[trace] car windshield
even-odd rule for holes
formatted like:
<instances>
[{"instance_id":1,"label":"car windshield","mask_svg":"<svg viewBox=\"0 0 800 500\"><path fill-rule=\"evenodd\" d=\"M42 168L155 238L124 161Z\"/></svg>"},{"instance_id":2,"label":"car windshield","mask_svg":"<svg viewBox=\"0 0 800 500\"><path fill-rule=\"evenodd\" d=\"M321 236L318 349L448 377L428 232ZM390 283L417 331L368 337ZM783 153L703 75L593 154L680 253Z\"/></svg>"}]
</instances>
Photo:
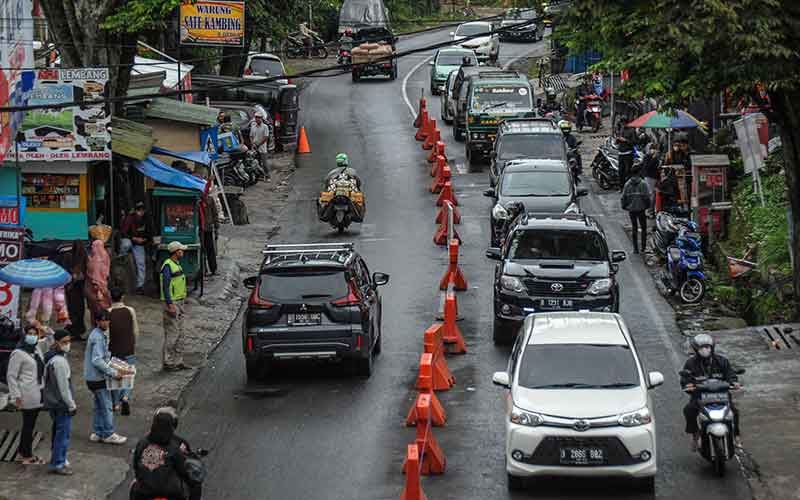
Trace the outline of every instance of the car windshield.
<instances>
[{"instance_id":1,"label":"car windshield","mask_svg":"<svg viewBox=\"0 0 800 500\"><path fill-rule=\"evenodd\" d=\"M491 86L475 86L472 96L472 110L476 112L488 111L489 108L500 111L504 110L527 109L532 109L530 92L528 88L523 86L501 85L493 85Z\"/></svg>"},{"instance_id":2,"label":"car windshield","mask_svg":"<svg viewBox=\"0 0 800 500\"><path fill-rule=\"evenodd\" d=\"M283 76L284 74L282 63L280 61L266 58L253 58L250 65L251 70L254 75L266 75L268 70L270 76Z\"/></svg>"},{"instance_id":3,"label":"car windshield","mask_svg":"<svg viewBox=\"0 0 800 500\"><path fill-rule=\"evenodd\" d=\"M530 389L623 389L639 386L639 375L635 359L629 346L623 345L563 344L527 345L523 355L518 374L518 385Z\"/></svg>"},{"instance_id":4,"label":"car windshield","mask_svg":"<svg viewBox=\"0 0 800 500\"><path fill-rule=\"evenodd\" d=\"M542 171L512 172L504 174L501 185L500 194L504 196L570 196L570 180L566 170L563 171Z\"/></svg>"},{"instance_id":5,"label":"car windshield","mask_svg":"<svg viewBox=\"0 0 800 500\"><path fill-rule=\"evenodd\" d=\"M603 261L607 259L608 251L602 236L597 231L575 231L551 230L524 230L515 232L509 248L509 258L514 259L570 260Z\"/></svg>"},{"instance_id":6,"label":"car windshield","mask_svg":"<svg viewBox=\"0 0 800 500\"><path fill-rule=\"evenodd\" d=\"M268 300L279 303L301 302L312 298L321 299L334 299L346 296L348 292L348 288L343 271L327 269L315 270L305 269L301 272L293 271L283 271L264 274L260 275L259 297Z\"/></svg>"},{"instance_id":7,"label":"car windshield","mask_svg":"<svg viewBox=\"0 0 800 500\"><path fill-rule=\"evenodd\" d=\"M564 142L560 134L506 134L501 137L498 147L498 159L505 161L519 159L545 159L564 160Z\"/></svg>"},{"instance_id":8,"label":"car windshield","mask_svg":"<svg viewBox=\"0 0 800 500\"><path fill-rule=\"evenodd\" d=\"M465 57L469 58L472 64L477 66L477 59L474 52L450 52L448 53L440 53L437 59L437 65L442 66L461 66Z\"/></svg>"},{"instance_id":9,"label":"car windshield","mask_svg":"<svg viewBox=\"0 0 800 500\"><path fill-rule=\"evenodd\" d=\"M460 25L456 31L456 36L470 36L488 33L491 31L491 26L488 24L464 24Z\"/></svg>"}]
</instances>

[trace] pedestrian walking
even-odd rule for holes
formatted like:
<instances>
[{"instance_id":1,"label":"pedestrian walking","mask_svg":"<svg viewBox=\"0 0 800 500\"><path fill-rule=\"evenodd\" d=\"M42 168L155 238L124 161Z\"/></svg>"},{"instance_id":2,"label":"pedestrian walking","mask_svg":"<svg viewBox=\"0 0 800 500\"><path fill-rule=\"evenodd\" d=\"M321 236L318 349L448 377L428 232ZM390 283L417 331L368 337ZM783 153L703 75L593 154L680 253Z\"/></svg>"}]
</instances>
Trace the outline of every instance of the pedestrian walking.
<instances>
[{"instance_id":1,"label":"pedestrian walking","mask_svg":"<svg viewBox=\"0 0 800 500\"><path fill-rule=\"evenodd\" d=\"M181 351L183 334L182 325L184 310L184 301L187 295L186 277L179 262L188 247L177 241L168 244L169 257L162 264L160 274L161 299L164 303L163 318L164 341L162 351L162 368L166 371L174 371L188 368L183 362Z\"/></svg>"},{"instance_id":2,"label":"pedestrian walking","mask_svg":"<svg viewBox=\"0 0 800 500\"><path fill-rule=\"evenodd\" d=\"M115 433L111 397L111 391L107 388L106 377L119 379L126 374L110 366L111 355L108 346L109 339L110 313L106 310L102 310L95 316L96 326L88 336L84 359L84 378L89 389L93 395L93 420L90 441L118 445L124 444L128 439Z\"/></svg>"},{"instance_id":3,"label":"pedestrian walking","mask_svg":"<svg viewBox=\"0 0 800 500\"><path fill-rule=\"evenodd\" d=\"M24 465L38 465L45 464L43 460L33 454L32 445L34 432L38 416L42 406L42 394L45 364L43 356L37 347L40 339L40 331L34 326L28 326L22 339L10 356L8 364L7 377L7 383L9 391L9 399L22 414L22 425L17 460Z\"/></svg>"},{"instance_id":4,"label":"pedestrian walking","mask_svg":"<svg viewBox=\"0 0 800 500\"><path fill-rule=\"evenodd\" d=\"M71 338L82 339L86 332L85 317L86 306L85 291L84 292L87 266L87 255L84 242L80 240L73 240L72 247L69 257L65 263L65 268L71 275L71 281L65 286L66 302L70 324L65 327L69 332Z\"/></svg>"},{"instance_id":5,"label":"pedestrian walking","mask_svg":"<svg viewBox=\"0 0 800 500\"><path fill-rule=\"evenodd\" d=\"M254 120L250 126L250 136L251 146L258 154L260 164L266 174L268 181L270 178L269 153L268 147L270 130L264 119L265 118L261 111L257 111L254 116Z\"/></svg>"},{"instance_id":6,"label":"pedestrian walking","mask_svg":"<svg viewBox=\"0 0 800 500\"><path fill-rule=\"evenodd\" d=\"M620 192L622 192L633 167L634 159L634 149L633 145L626 136L626 131L617 137L618 151L618 160L619 180Z\"/></svg>"},{"instance_id":7,"label":"pedestrian walking","mask_svg":"<svg viewBox=\"0 0 800 500\"><path fill-rule=\"evenodd\" d=\"M87 282L85 286L85 293L90 311L92 316L93 326L95 325L94 319L100 312L108 309L111 305L110 296L108 288L108 280L110 273L110 257L102 240L93 240L91 247L91 254L87 261Z\"/></svg>"},{"instance_id":8,"label":"pedestrian walking","mask_svg":"<svg viewBox=\"0 0 800 500\"><path fill-rule=\"evenodd\" d=\"M71 421L77 410L71 378L71 369L66 355L70 352L71 342L70 332L64 330L59 330L54 333L54 343L44 358L46 363L44 380L43 404L45 409L49 411L52 421L52 453L49 468L51 472L63 475L69 475L73 473L67 458L71 432Z\"/></svg>"},{"instance_id":9,"label":"pedestrian walking","mask_svg":"<svg viewBox=\"0 0 800 500\"><path fill-rule=\"evenodd\" d=\"M647 186L651 196L651 201L650 206L651 212L655 207L655 189L660 176L660 166L655 144L649 143L646 147L646 153L643 160L642 169L644 180Z\"/></svg>"},{"instance_id":10,"label":"pedestrian walking","mask_svg":"<svg viewBox=\"0 0 800 500\"><path fill-rule=\"evenodd\" d=\"M120 255L126 255L132 252L136 268L136 292L143 295L146 275L146 247L150 240L146 217L145 205L141 200L135 204L135 210L122 221L121 230L123 237L120 244Z\"/></svg>"},{"instance_id":11,"label":"pedestrian walking","mask_svg":"<svg viewBox=\"0 0 800 500\"><path fill-rule=\"evenodd\" d=\"M646 249L647 230L646 211L650 206L651 196L646 184L642 179L640 169L638 168L632 172L632 176L626 183L623 189L621 201L622 208L629 212L632 228L632 238L634 250L634 254L639 254L638 233L639 226L641 228L641 250L643 253Z\"/></svg>"},{"instance_id":12,"label":"pedestrian walking","mask_svg":"<svg viewBox=\"0 0 800 500\"><path fill-rule=\"evenodd\" d=\"M140 331L135 309L123 303L123 291L119 288L111 288L112 305L110 309L109 344L109 350L112 356L123 361L132 366L136 365L135 346ZM112 391L113 411L120 411L121 415L130 415L130 402L132 394L132 389L122 389Z\"/></svg>"}]
</instances>

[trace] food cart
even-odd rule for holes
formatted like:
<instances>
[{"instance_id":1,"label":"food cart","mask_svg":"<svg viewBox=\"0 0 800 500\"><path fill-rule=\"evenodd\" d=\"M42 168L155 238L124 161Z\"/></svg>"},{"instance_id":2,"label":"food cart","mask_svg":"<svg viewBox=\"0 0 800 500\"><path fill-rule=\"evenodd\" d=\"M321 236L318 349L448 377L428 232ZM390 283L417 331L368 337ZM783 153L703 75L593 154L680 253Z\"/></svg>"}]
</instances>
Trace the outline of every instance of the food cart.
<instances>
[{"instance_id":1,"label":"food cart","mask_svg":"<svg viewBox=\"0 0 800 500\"><path fill-rule=\"evenodd\" d=\"M167 248L170 242L177 241L188 247L180 263L187 277L196 283L201 277L201 269L202 255L200 229L200 192L192 190L164 187L157 187L151 192L158 216L160 235L156 240L157 247L155 273L159 272L162 264L169 255ZM155 280L158 284L158 275Z\"/></svg>"}]
</instances>

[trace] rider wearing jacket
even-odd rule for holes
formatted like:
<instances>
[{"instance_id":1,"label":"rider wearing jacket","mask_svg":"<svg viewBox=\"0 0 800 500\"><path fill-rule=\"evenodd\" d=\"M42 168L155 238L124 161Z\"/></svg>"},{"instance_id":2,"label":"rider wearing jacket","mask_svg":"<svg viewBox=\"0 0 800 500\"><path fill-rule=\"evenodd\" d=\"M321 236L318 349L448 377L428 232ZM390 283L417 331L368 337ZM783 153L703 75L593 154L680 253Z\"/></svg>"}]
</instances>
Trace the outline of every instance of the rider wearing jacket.
<instances>
[{"instance_id":1,"label":"rider wearing jacket","mask_svg":"<svg viewBox=\"0 0 800 500\"><path fill-rule=\"evenodd\" d=\"M690 393L690 399L683 411L686 422L685 432L690 435L692 451L696 451L699 430L697 424L697 418L700 411L699 400L699 394L695 393L694 378L709 377L725 380L735 388L739 388L738 377L727 358L715 353L715 343L713 337L707 334L697 334L690 342L695 354L686 361L682 370L690 372L691 376L681 375L680 383L684 391ZM734 435L737 442L740 434L739 413L731 401L730 408L734 415Z\"/></svg>"},{"instance_id":2,"label":"rider wearing jacket","mask_svg":"<svg viewBox=\"0 0 800 500\"><path fill-rule=\"evenodd\" d=\"M171 417L164 413L157 413L153 418L150 433L139 442L134 450L133 463L135 481L131 489L131 500L150 500L154 498L161 497L171 500L187 500L184 484L190 480L186 468L186 458L174 441L174 429Z\"/></svg>"}]
</instances>

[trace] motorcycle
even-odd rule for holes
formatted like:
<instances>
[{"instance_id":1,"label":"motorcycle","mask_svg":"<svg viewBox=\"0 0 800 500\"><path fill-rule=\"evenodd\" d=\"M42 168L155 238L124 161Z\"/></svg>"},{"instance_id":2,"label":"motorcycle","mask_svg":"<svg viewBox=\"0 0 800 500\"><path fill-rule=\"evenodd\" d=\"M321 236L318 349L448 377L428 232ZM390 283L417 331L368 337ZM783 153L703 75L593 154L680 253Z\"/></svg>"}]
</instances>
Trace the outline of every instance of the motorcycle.
<instances>
[{"instance_id":1,"label":"motorcycle","mask_svg":"<svg viewBox=\"0 0 800 500\"><path fill-rule=\"evenodd\" d=\"M676 217L669 213L664 211L659 211L655 217L655 221L654 230L650 232L649 239L649 247L653 249L655 254L660 257L665 257L669 246L673 244L679 233L684 227L695 228L696 226L693 222L683 218Z\"/></svg>"},{"instance_id":2,"label":"motorcycle","mask_svg":"<svg viewBox=\"0 0 800 500\"><path fill-rule=\"evenodd\" d=\"M667 254L666 274L661 277L670 294L678 293L683 303L692 304L700 302L705 294L706 288L700 235L687 227L683 227L680 231L673 244L668 247Z\"/></svg>"},{"instance_id":3,"label":"motorcycle","mask_svg":"<svg viewBox=\"0 0 800 500\"><path fill-rule=\"evenodd\" d=\"M579 100L584 101L583 120L578 123L578 131L582 131L583 127L586 126L594 132L598 131L601 125L603 103L602 98L594 94L591 94L583 97L579 97L575 104L576 116L579 114Z\"/></svg>"},{"instance_id":4,"label":"motorcycle","mask_svg":"<svg viewBox=\"0 0 800 500\"><path fill-rule=\"evenodd\" d=\"M209 454L209 450L202 448L198 448L189 453L185 453L187 473L190 480L197 485L202 485L206 476L206 468L201 459L205 457ZM147 498L147 500L177 500L172 498L157 496L158 497ZM131 484L131 491L133 491L136 484L136 479ZM130 498L134 498L132 494Z\"/></svg>"},{"instance_id":5,"label":"motorcycle","mask_svg":"<svg viewBox=\"0 0 800 500\"><path fill-rule=\"evenodd\" d=\"M602 189L609 190L618 187L620 180L619 176L618 157L619 152L613 137L609 137L599 148L591 166L592 170L592 175Z\"/></svg>"},{"instance_id":6,"label":"motorcycle","mask_svg":"<svg viewBox=\"0 0 800 500\"><path fill-rule=\"evenodd\" d=\"M307 56L308 52L306 47L299 35L299 31L289 34L283 44L282 49L288 59L303 58ZM316 57L320 59L326 59L329 55L324 41L318 35L312 35L312 44L309 48L311 57Z\"/></svg>"},{"instance_id":7,"label":"motorcycle","mask_svg":"<svg viewBox=\"0 0 800 500\"><path fill-rule=\"evenodd\" d=\"M318 214L321 221L327 222L341 234L353 222L363 222L365 209L363 193L357 190L357 185L355 179L341 177L333 181L331 190L321 193L318 203Z\"/></svg>"},{"instance_id":8,"label":"motorcycle","mask_svg":"<svg viewBox=\"0 0 800 500\"><path fill-rule=\"evenodd\" d=\"M338 51L337 64L343 66L347 69L351 69L350 68L352 64L352 59L351 50L348 48L340 47Z\"/></svg>"},{"instance_id":9,"label":"motorcycle","mask_svg":"<svg viewBox=\"0 0 800 500\"><path fill-rule=\"evenodd\" d=\"M250 150L246 152L238 151L229 152L227 160L222 160L218 166L221 173L224 185L232 185L241 187L243 189L256 184L261 179L266 178L266 174L262 168L257 158L257 152Z\"/></svg>"},{"instance_id":10,"label":"motorcycle","mask_svg":"<svg viewBox=\"0 0 800 500\"><path fill-rule=\"evenodd\" d=\"M693 377L689 371L683 370L678 373L683 377L688 378L695 386L693 393L699 395L699 402L700 411L697 418L700 440L698 451L703 458L712 463L715 473L720 477L724 476L726 471L726 462L734 458L735 454L734 431L734 416L731 407L731 392L734 388L727 381L711 377ZM745 374L745 369L737 369L736 374Z\"/></svg>"}]
</instances>

